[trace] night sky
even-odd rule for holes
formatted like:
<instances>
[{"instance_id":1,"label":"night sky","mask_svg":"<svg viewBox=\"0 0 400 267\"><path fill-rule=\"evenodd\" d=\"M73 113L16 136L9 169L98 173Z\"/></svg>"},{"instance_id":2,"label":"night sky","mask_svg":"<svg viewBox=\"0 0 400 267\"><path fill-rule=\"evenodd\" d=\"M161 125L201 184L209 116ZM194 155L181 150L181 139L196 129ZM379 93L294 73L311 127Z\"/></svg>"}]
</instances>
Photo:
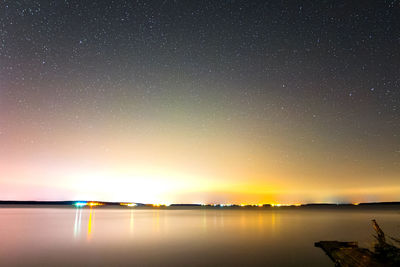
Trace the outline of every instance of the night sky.
<instances>
[{"instance_id":1,"label":"night sky","mask_svg":"<svg viewBox=\"0 0 400 267\"><path fill-rule=\"evenodd\" d=\"M173 203L286 203L390 201L400 200L400 1L116 1L31 1L1 0L0 5L0 199L42 200L76 199Z\"/></svg>"}]
</instances>

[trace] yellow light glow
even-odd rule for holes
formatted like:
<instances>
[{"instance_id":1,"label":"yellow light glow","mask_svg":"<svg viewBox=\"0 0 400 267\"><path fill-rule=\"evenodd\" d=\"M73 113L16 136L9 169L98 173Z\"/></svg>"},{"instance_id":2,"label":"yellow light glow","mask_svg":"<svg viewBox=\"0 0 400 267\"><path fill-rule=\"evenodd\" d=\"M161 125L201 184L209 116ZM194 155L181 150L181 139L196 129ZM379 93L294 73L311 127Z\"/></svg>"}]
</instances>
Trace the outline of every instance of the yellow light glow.
<instances>
[{"instance_id":1,"label":"yellow light glow","mask_svg":"<svg viewBox=\"0 0 400 267\"><path fill-rule=\"evenodd\" d=\"M103 203L95 202L90 202L86 205L88 205L92 207L94 206L98 206L103 205Z\"/></svg>"},{"instance_id":2,"label":"yellow light glow","mask_svg":"<svg viewBox=\"0 0 400 267\"><path fill-rule=\"evenodd\" d=\"M136 203L120 203L121 206L134 207L138 206L137 205Z\"/></svg>"},{"instance_id":3,"label":"yellow light glow","mask_svg":"<svg viewBox=\"0 0 400 267\"><path fill-rule=\"evenodd\" d=\"M169 204L152 204L153 207L162 207L169 206Z\"/></svg>"},{"instance_id":4,"label":"yellow light glow","mask_svg":"<svg viewBox=\"0 0 400 267\"><path fill-rule=\"evenodd\" d=\"M89 241L91 237L92 228L93 212L93 210L91 206L90 211L88 223L88 227L87 238Z\"/></svg>"},{"instance_id":5,"label":"yellow light glow","mask_svg":"<svg viewBox=\"0 0 400 267\"><path fill-rule=\"evenodd\" d=\"M236 105L228 105L236 109L215 113L211 106L192 117L193 107L167 105L160 105L168 108L153 116L125 116L128 112L122 112L116 121L114 113L100 121L89 119L91 112L84 111L79 121L85 122L84 131L74 131L75 124L67 120L56 120L57 131L52 131L50 139L44 131L37 131L36 120L30 119L31 113L26 111L25 124L14 123L10 116L10 131L1 140L5 151L13 151L12 157L6 153L0 154L1 178L0 195L5 199L11 199L16 191L22 198L49 198L50 191L67 199L88 199L117 202L160 203L166 202L175 203L248 203L254 205L260 203L333 202L342 199L349 202L391 201L399 199L400 191L397 167L393 158L382 160L385 169L376 166L379 153L369 155L361 153L356 148L348 151L347 146L328 145L323 135L313 136L318 133L305 124L294 131L288 131L288 125L280 119L273 121L274 116L269 117L270 124L255 120L227 121L226 117L237 112ZM325 156L328 150L336 156L327 162ZM341 153L345 153L347 157L358 158L358 161L346 161ZM205 123L202 131L198 132L199 120ZM310 149L308 140L318 141ZM20 140L42 140L29 144ZM383 179L379 186L374 182L378 179ZM324 181L324 188L320 186L321 176ZM85 127L94 123L97 127ZM153 99L162 100L164 95ZM136 112L137 105L131 105ZM38 154L52 157L38 157ZM305 138L296 139L300 135ZM304 153L300 157L298 151ZM397 153L387 153L393 156Z\"/></svg>"}]
</instances>

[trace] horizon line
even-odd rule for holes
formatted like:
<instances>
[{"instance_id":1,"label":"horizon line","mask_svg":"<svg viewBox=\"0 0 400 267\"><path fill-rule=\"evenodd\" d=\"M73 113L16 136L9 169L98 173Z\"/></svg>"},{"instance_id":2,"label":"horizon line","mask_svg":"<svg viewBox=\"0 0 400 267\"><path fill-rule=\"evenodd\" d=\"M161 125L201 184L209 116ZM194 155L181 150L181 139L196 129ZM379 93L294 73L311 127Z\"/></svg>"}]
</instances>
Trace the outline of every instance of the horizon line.
<instances>
[{"instance_id":1,"label":"horizon line","mask_svg":"<svg viewBox=\"0 0 400 267\"><path fill-rule=\"evenodd\" d=\"M0 200L0 205L15 204L32 204L30 205L39 204L58 204L73 205L77 203L93 204L98 205L120 205L133 204L139 206L165 207L172 206L194 206L217 207L282 207L294 207L314 205L349 206L347 205L356 206L360 205L387 204L400 204L400 201L386 201L364 202L350 203L352 202L318 202L296 203L145 203L141 202L119 201L108 201L86 200Z\"/></svg>"}]
</instances>

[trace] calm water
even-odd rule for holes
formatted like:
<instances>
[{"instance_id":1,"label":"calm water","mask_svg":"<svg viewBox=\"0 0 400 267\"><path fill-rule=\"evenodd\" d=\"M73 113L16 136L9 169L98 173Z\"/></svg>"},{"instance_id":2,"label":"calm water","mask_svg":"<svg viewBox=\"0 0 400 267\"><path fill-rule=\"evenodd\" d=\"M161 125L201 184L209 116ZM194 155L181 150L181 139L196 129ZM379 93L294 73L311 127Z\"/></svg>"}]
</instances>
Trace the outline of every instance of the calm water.
<instances>
[{"instance_id":1,"label":"calm water","mask_svg":"<svg viewBox=\"0 0 400 267\"><path fill-rule=\"evenodd\" d=\"M110 266L147 265L191 266L196 265L233 266L255 265L272 266L334 266L320 249L314 247L314 241L327 240L359 241L361 246L371 247L373 240L370 220L376 218L385 232L400 236L400 209L379 210L375 209L278 209L235 210L223 209L154 210L150 209L70 208L0 208L0 266L7 266Z\"/></svg>"}]
</instances>

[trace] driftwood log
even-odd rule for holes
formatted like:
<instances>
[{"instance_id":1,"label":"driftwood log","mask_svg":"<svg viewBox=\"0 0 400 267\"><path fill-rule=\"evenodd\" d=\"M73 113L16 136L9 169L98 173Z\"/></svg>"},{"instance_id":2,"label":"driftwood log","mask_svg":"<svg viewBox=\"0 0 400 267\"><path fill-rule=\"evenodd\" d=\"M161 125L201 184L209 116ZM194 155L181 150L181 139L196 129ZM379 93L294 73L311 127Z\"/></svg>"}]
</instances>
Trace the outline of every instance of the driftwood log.
<instances>
[{"instance_id":1,"label":"driftwood log","mask_svg":"<svg viewBox=\"0 0 400 267\"><path fill-rule=\"evenodd\" d=\"M372 220L374 229L375 229L376 233L375 237L378 242L375 246L375 254L378 258L384 262L393 266L400 266L400 249L392 244L391 244L386 241L386 237L384 232L381 229L377 223L376 220Z\"/></svg>"},{"instance_id":2,"label":"driftwood log","mask_svg":"<svg viewBox=\"0 0 400 267\"><path fill-rule=\"evenodd\" d=\"M373 227L376 233L375 237L377 241L375 247L375 251L371 251L365 248L359 248L357 242L324 241L316 242L314 246L321 248L330 258L335 264L335 266L348 267L367 267L390 266L400 266L400 249L397 247L387 242L385 234L374 219L373 222Z\"/></svg>"}]
</instances>

